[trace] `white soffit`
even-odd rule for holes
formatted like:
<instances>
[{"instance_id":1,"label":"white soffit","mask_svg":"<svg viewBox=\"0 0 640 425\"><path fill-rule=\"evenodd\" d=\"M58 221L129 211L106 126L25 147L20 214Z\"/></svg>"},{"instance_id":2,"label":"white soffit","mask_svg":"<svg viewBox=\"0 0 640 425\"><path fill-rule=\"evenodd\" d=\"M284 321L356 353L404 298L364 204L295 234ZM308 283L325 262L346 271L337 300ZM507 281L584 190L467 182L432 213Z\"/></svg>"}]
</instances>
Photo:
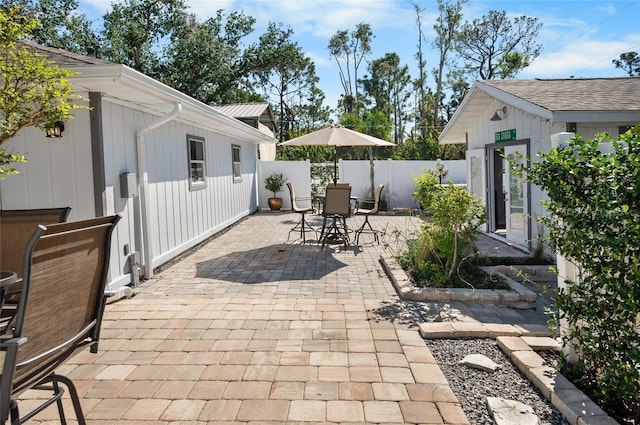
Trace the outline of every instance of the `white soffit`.
<instances>
[{"instance_id":1,"label":"white soffit","mask_svg":"<svg viewBox=\"0 0 640 425\"><path fill-rule=\"evenodd\" d=\"M217 111L213 108L137 71L119 64L110 64L106 65L93 65L69 68L79 73L69 79L74 88L89 92L99 92L119 103L132 105L136 105L140 108L161 115L171 112L175 104L179 103L183 105L183 111L180 115L180 121L188 122L198 127L203 128L244 140L256 143L275 143L276 139L236 119Z\"/></svg>"}]
</instances>

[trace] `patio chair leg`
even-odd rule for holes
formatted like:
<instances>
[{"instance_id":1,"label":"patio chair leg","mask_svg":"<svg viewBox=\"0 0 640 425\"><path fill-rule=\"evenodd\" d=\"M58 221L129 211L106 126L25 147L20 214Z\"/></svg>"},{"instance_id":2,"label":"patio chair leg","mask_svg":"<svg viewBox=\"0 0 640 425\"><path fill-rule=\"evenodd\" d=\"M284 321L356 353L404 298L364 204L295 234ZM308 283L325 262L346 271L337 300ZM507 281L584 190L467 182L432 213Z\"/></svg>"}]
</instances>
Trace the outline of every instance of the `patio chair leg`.
<instances>
[{"instance_id":1,"label":"patio chair leg","mask_svg":"<svg viewBox=\"0 0 640 425\"><path fill-rule=\"evenodd\" d=\"M341 218L341 219L343 223L344 232L344 236L343 240L345 248L346 249L349 245L350 247L350 242L348 233L348 229L346 219L343 215Z\"/></svg>"},{"instance_id":2,"label":"patio chair leg","mask_svg":"<svg viewBox=\"0 0 640 425\"><path fill-rule=\"evenodd\" d=\"M377 230L373 229L368 219L369 218L368 214L366 217L365 215L365 220L358 230L356 232L356 245L359 245L359 237L362 232L365 231L365 226L368 226L369 230L374 236L374 240L378 245L380 244Z\"/></svg>"},{"instance_id":3,"label":"patio chair leg","mask_svg":"<svg viewBox=\"0 0 640 425\"><path fill-rule=\"evenodd\" d=\"M17 424L25 422L32 418L47 407L55 402L57 405L61 424L66 424L66 420L61 399L64 393L64 389L60 387L59 383L64 384L69 391L69 395L75 412L78 425L86 425L86 421L81 407L78 394L75 386L71 380L65 376L56 374L51 374L44 379L34 388L40 390L48 390L53 391L52 397L38 407L21 418L18 417L17 403L15 409ZM12 425L14 422L12 406ZM48 386L49 382L52 385Z\"/></svg>"},{"instance_id":4,"label":"patio chair leg","mask_svg":"<svg viewBox=\"0 0 640 425\"><path fill-rule=\"evenodd\" d=\"M306 233L309 229L317 234L317 230L306 220L306 213L302 213L302 217L300 221L294 227L290 229L288 236L287 241L288 242L290 238L291 232L296 231L300 228L300 236L303 242L303 244L306 243Z\"/></svg>"},{"instance_id":5,"label":"patio chair leg","mask_svg":"<svg viewBox=\"0 0 640 425\"><path fill-rule=\"evenodd\" d=\"M323 223L321 232L320 237L321 242L322 240L321 250L324 249L325 244L326 240L326 236L325 234L326 228L326 223L327 219L326 215L323 219Z\"/></svg>"},{"instance_id":6,"label":"patio chair leg","mask_svg":"<svg viewBox=\"0 0 640 425\"><path fill-rule=\"evenodd\" d=\"M342 240L346 248L349 244L346 221L345 217L341 216L331 216L332 223L327 230L326 225L326 221L327 217L324 218L323 223L323 228L321 234L321 239L322 243L321 250L325 247L326 241L328 237L333 236ZM343 226L341 231L340 226Z\"/></svg>"},{"instance_id":7,"label":"patio chair leg","mask_svg":"<svg viewBox=\"0 0 640 425\"><path fill-rule=\"evenodd\" d=\"M56 382L61 382L65 384L69 391L70 397L73 405L77 420L79 425L86 425L86 423L80 402L80 400L75 386L71 380L65 376L61 375L52 375Z\"/></svg>"},{"instance_id":8,"label":"patio chair leg","mask_svg":"<svg viewBox=\"0 0 640 425\"><path fill-rule=\"evenodd\" d=\"M56 402L61 424L66 425L66 420L63 408L61 397L57 398ZM52 383L53 389L55 394L63 394L63 389L62 391L57 381L53 380Z\"/></svg>"}]
</instances>

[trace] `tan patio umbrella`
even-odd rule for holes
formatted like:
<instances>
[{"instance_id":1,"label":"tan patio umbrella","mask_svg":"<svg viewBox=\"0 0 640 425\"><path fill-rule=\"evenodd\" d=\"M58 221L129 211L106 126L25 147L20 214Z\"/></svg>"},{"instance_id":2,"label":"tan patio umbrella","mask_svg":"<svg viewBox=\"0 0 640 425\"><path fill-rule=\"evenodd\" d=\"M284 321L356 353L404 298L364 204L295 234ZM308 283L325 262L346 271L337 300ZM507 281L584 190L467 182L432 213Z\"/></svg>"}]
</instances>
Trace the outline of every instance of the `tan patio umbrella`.
<instances>
[{"instance_id":1,"label":"tan patio umbrella","mask_svg":"<svg viewBox=\"0 0 640 425\"><path fill-rule=\"evenodd\" d=\"M337 181L337 147L344 146L368 146L372 147L379 146L397 146L394 143L350 129L344 127L340 125L332 125L290 140L280 143L280 146L334 146L334 185Z\"/></svg>"}]
</instances>

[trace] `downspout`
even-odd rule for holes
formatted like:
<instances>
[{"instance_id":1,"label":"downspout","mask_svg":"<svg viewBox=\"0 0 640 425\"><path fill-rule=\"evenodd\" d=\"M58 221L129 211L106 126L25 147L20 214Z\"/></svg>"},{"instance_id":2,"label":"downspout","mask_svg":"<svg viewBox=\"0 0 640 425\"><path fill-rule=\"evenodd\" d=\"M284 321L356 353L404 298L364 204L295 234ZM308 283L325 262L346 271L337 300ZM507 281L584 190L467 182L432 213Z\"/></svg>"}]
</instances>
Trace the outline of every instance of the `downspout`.
<instances>
[{"instance_id":1,"label":"downspout","mask_svg":"<svg viewBox=\"0 0 640 425\"><path fill-rule=\"evenodd\" d=\"M153 252L151 240L151 232L149 220L150 210L148 202L149 194L146 154L145 134L166 123L178 117L182 110L182 105L176 102L172 111L139 129L136 133L137 165L138 169L138 181L140 201L140 218L142 238L142 245L141 249L144 261L144 277L148 279L153 276L153 265L152 267Z\"/></svg>"}]
</instances>

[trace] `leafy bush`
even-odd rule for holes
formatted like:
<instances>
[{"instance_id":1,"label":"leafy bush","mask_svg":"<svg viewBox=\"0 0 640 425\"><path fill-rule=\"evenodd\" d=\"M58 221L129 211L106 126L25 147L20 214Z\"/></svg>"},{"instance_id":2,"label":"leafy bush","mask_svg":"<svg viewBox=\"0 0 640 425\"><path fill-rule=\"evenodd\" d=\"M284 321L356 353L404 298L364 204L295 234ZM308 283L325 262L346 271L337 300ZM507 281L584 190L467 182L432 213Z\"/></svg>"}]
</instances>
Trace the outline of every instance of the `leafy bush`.
<instances>
[{"instance_id":1,"label":"leafy bush","mask_svg":"<svg viewBox=\"0 0 640 425\"><path fill-rule=\"evenodd\" d=\"M580 377L578 385L595 398L602 407L619 420L628 421L635 417L638 425L640 389L640 336L637 329L640 300L640 125L621 136L620 142L612 141L605 135L599 135L593 140L584 140L579 137L570 140L567 147L552 150L526 171L528 178L547 192L549 200L544 202L549 215L541 219L548 229L551 246L566 259L580 266L579 281L567 281L567 289L558 291L556 300L561 319L565 319L569 329L562 336L564 343L572 345L580 360L572 366L563 361L562 371L570 375ZM599 143L612 142L613 153L602 153Z\"/></svg>"},{"instance_id":2,"label":"leafy bush","mask_svg":"<svg viewBox=\"0 0 640 425\"><path fill-rule=\"evenodd\" d=\"M275 173L265 178L265 188L269 191L273 193L273 197L275 198L277 197L277 193L281 191L283 186L287 179L280 173Z\"/></svg>"},{"instance_id":3,"label":"leafy bush","mask_svg":"<svg viewBox=\"0 0 640 425\"><path fill-rule=\"evenodd\" d=\"M456 187L451 181L446 185L440 185L435 172L425 170L420 176L414 176L415 185L414 198L420 207L425 220L421 233L413 244L409 244L407 254L413 263L411 268L421 274L430 276L429 280L433 286L445 286L454 285L456 280L455 272L460 270L460 266L464 257L469 251L477 237L478 227L485 219L484 209L464 187Z\"/></svg>"},{"instance_id":4,"label":"leafy bush","mask_svg":"<svg viewBox=\"0 0 640 425\"><path fill-rule=\"evenodd\" d=\"M311 192L314 196L321 193L324 193L327 185L333 181L333 163L325 162L327 163L313 163L313 161L310 165L311 183Z\"/></svg>"}]
</instances>

